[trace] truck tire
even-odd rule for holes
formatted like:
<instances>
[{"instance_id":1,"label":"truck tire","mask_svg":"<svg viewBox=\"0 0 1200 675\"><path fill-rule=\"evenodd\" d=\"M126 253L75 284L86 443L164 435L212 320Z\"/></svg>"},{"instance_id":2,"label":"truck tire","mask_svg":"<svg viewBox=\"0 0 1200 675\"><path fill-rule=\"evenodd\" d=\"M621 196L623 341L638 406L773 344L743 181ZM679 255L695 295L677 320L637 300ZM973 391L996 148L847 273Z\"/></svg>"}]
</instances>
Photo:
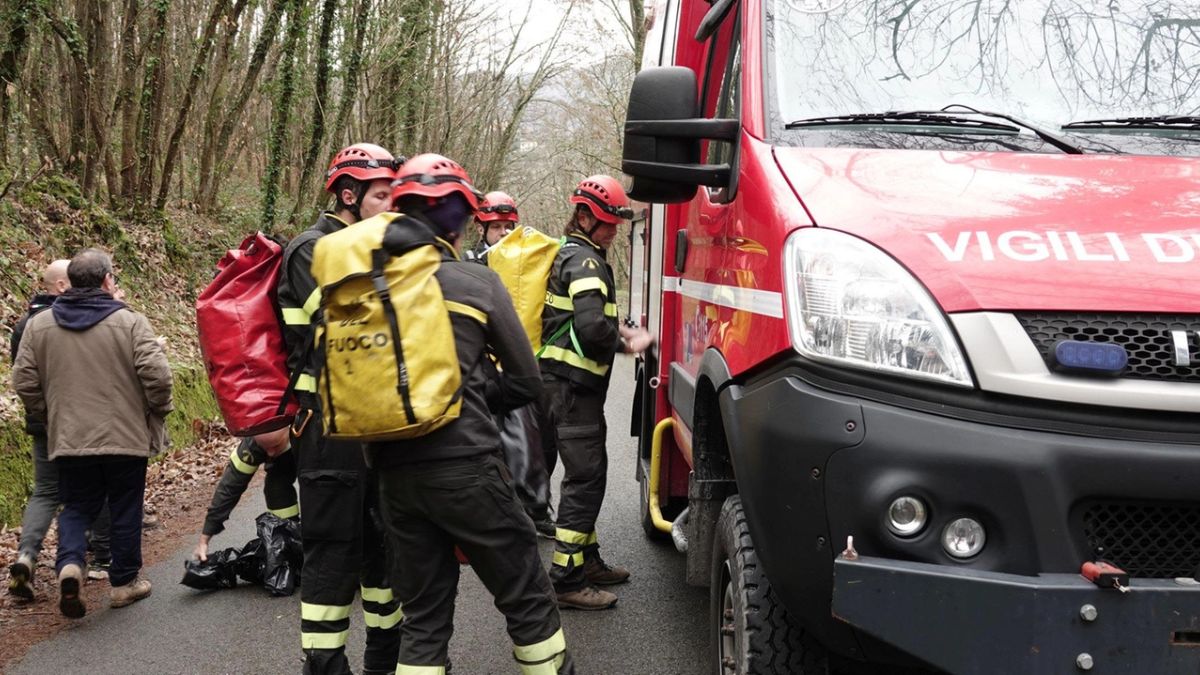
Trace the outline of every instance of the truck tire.
<instances>
[{"instance_id":1,"label":"truck tire","mask_svg":"<svg viewBox=\"0 0 1200 675\"><path fill-rule=\"evenodd\" d=\"M738 494L725 500L716 528L710 590L710 634L714 640L712 672L718 675L827 675L830 671L825 650L805 636L803 631L790 616L773 590L758 560Z\"/></svg>"}]
</instances>

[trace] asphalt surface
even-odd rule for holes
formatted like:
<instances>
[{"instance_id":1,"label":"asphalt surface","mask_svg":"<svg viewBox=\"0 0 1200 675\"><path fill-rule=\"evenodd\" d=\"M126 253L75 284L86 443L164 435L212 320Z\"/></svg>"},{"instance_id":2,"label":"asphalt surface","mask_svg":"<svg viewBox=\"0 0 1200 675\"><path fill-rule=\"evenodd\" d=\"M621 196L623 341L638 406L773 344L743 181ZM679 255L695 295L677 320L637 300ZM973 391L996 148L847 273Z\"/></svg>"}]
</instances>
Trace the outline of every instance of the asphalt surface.
<instances>
[{"instance_id":1,"label":"asphalt surface","mask_svg":"<svg viewBox=\"0 0 1200 675\"><path fill-rule=\"evenodd\" d=\"M289 598L272 598L260 588L244 585L234 589L201 594L177 583L196 537L189 535L170 559L144 571L155 586L151 598L122 609L90 607L87 617L49 639L32 647L24 659L9 666L10 674L83 673L106 675L197 673L299 673L303 662L299 642L299 593ZM628 567L634 574L630 583L613 588L621 600L615 609L602 612L563 611L566 638L581 673L609 674L686 675L705 672L709 646L706 636L707 591L684 584L684 558L668 545L649 542L640 529L634 441L628 436L630 403L633 395L631 360L619 356L607 405L609 466L608 495L597 527L605 560ZM502 615L492 605L491 598L473 573L464 569L456 607L455 633L449 647L456 674L517 673ZM214 539L212 550L240 545L254 536L253 518L264 509L261 493L248 493L233 515L226 532ZM363 629L360 611L353 612L348 651L355 672L361 668ZM552 542L541 540L540 549L544 562L550 559Z\"/></svg>"}]
</instances>

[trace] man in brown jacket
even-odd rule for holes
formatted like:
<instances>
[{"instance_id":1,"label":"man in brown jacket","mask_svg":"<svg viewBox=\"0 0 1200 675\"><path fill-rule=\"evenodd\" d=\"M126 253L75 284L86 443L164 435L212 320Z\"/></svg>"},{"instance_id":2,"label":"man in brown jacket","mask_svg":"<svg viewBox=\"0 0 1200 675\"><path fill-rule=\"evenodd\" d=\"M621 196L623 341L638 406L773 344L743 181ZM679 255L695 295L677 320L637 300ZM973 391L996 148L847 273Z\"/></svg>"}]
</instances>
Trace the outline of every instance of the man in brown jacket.
<instances>
[{"instance_id":1,"label":"man in brown jacket","mask_svg":"<svg viewBox=\"0 0 1200 675\"><path fill-rule=\"evenodd\" d=\"M74 619L86 613L80 594L86 546L86 532L107 498L111 515L111 607L125 606L150 595L150 581L137 577L141 567L142 509L147 459L163 446L163 417L172 410L172 379L167 359L146 318L112 297L118 291L110 257L102 251L88 248L73 258L67 270L72 288L64 293L47 312L40 313L27 324L13 371L13 384L31 418L47 424L49 457L58 465L60 474L59 494L64 508L59 517L59 545L56 565L59 576L61 613Z\"/></svg>"}]
</instances>

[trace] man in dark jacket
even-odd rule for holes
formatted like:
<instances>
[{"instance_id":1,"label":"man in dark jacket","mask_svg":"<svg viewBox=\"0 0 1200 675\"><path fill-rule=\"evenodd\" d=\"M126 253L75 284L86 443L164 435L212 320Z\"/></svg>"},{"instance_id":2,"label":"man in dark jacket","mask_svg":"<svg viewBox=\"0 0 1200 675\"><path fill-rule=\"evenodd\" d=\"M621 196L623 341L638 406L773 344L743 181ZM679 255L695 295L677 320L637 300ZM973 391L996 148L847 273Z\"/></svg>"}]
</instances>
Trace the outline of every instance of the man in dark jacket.
<instances>
[{"instance_id":1,"label":"man in dark jacket","mask_svg":"<svg viewBox=\"0 0 1200 675\"><path fill-rule=\"evenodd\" d=\"M333 157L327 173L326 189L336 197L334 211L323 213L314 225L290 241L285 253L278 291L289 355L288 369L304 368L295 386L301 410L292 428L291 451L296 454L305 571L301 574L301 644L305 654L304 675L342 675L350 673L345 648L355 592L360 590L367 633L363 675L394 673L402 614L387 579L383 535L376 518L374 481L365 465L361 443L325 439L316 387L316 361L311 349L313 317L320 304L321 291L311 273L312 253L319 238L386 211L390 206L390 185L395 173L393 155L377 145L362 143L346 147Z\"/></svg>"},{"instance_id":2,"label":"man in dark jacket","mask_svg":"<svg viewBox=\"0 0 1200 675\"><path fill-rule=\"evenodd\" d=\"M564 465L551 573L560 606L589 610L609 609L617 603L616 595L595 587L627 582L630 573L622 567L609 565L600 557L596 522L605 495L607 470L605 402L614 355L618 353L640 353L653 342L647 331L619 326L613 274L605 255L616 236L618 223L631 217L628 198L618 180L598 174L581 180L569 200L574 209L566 229L566 239L556 258L547 285L546 304L543 310L544 346L539 356L545 389L541 403L543 439L549 446L548 457L556 451Z\"/></svg>"},{"instance_id":3,"label":"man in dark jacket","mask_svg":"<svg viewBox=\"0 0 1200 675\"><path fill-rule=\"evenodd\" d=\"M388 250L392 234L405 241L426 241L440 248L444 258L436 274L450 317L462 382L459 418L436 430L413 440L368 443L368 451L379 474L380 499L394 562L392 582L405 613L397 675L444 675L460 570L453 548L459 547L504 614L518 664L523 675L574 673L549 580L538 555L534 526L523 511L500 455L498 433L487 399L489 391L498 406L517 407L533 402L541 388L536 362L506 289L491 269L461 261L456 244L479 199L463 167L444 157L430 154L415 157L400 168L393 193L397 208L408 217L394 222L382 245ZM488 351L498 358L502 371L492 383L477 366Z\"/></svg>"},{"instance_id":4,"label":"man in dark jacket","mask_svg":"<svg viewBox=\"0 0 1200 675\"><path fill-rule=\"evenodd\" d=\"M58 491L59 474L56 465L48 458L46 426L26 415L26 432L32 437L33 449L34 489L28 500L23 516L17 559L10 567L9 593L23 600L33 600L33 574L44 539L60 505ZM14 364L27 323L35 316L51 307L55 300L70 287L67 271L70 260L60 259L52 262L44 269L42 280L42 291L31 299L26 313L15 326L11 340L11 354ZM108 535L108 514L106 506L92 526L93 563L88 572L89 577L104 578L109 564Z\"/></svg>"},{"instance_id":5,"label":"man in dark jacket","mask_svg":"<svg viewBox=\"0 0 1200 675\"><path fill-rule=\"evenodd\" d=\"M71 618L83 617L85 609L80 592L86 546L86 531L108 499L112 524L111 607L123 607L150 595L150 581L140 577L143 501L147 460L164 446L164 418L172 409L172 377L166 356L146 318L113 297L117 289L111 258L103 251L88 249L75 256L67 269L71 286L50 309L32 318L27 325L13 371L13 386L32 418L47 425L49 457L58 464L60 475L59 494L64 506L59 521L58 569L61 613Z\"/></svg>"}]
</instances>

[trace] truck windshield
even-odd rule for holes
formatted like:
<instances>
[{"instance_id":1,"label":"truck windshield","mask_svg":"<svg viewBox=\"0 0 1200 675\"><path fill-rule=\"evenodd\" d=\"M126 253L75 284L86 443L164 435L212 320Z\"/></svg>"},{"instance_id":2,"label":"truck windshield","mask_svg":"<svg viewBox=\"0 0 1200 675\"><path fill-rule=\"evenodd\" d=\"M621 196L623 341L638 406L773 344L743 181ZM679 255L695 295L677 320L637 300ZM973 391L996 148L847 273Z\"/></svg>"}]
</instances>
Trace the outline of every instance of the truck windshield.
<instances>
[{"instance_id":1,"label":"truck windshield","mask_svg":"<svg viewBox=\"0 0 1200 675\"><path fill-rule=\"evenodd\" d=\"M771 121L785 142L804 145L845 145L875 147L926 147L1049 152L1061 152L1039 128L1087 152L1200 155L1200 124L1080 123L1097 120L1196 120L1200 112L1200 0L1152 0L1148 2L1097 0L772 0L766 3L767 66ZM893 112L944 110L949 106L997 112L1030 123L1018 133L988 125L967 126L897 118Z\"/></svg>"}]
</instances>

